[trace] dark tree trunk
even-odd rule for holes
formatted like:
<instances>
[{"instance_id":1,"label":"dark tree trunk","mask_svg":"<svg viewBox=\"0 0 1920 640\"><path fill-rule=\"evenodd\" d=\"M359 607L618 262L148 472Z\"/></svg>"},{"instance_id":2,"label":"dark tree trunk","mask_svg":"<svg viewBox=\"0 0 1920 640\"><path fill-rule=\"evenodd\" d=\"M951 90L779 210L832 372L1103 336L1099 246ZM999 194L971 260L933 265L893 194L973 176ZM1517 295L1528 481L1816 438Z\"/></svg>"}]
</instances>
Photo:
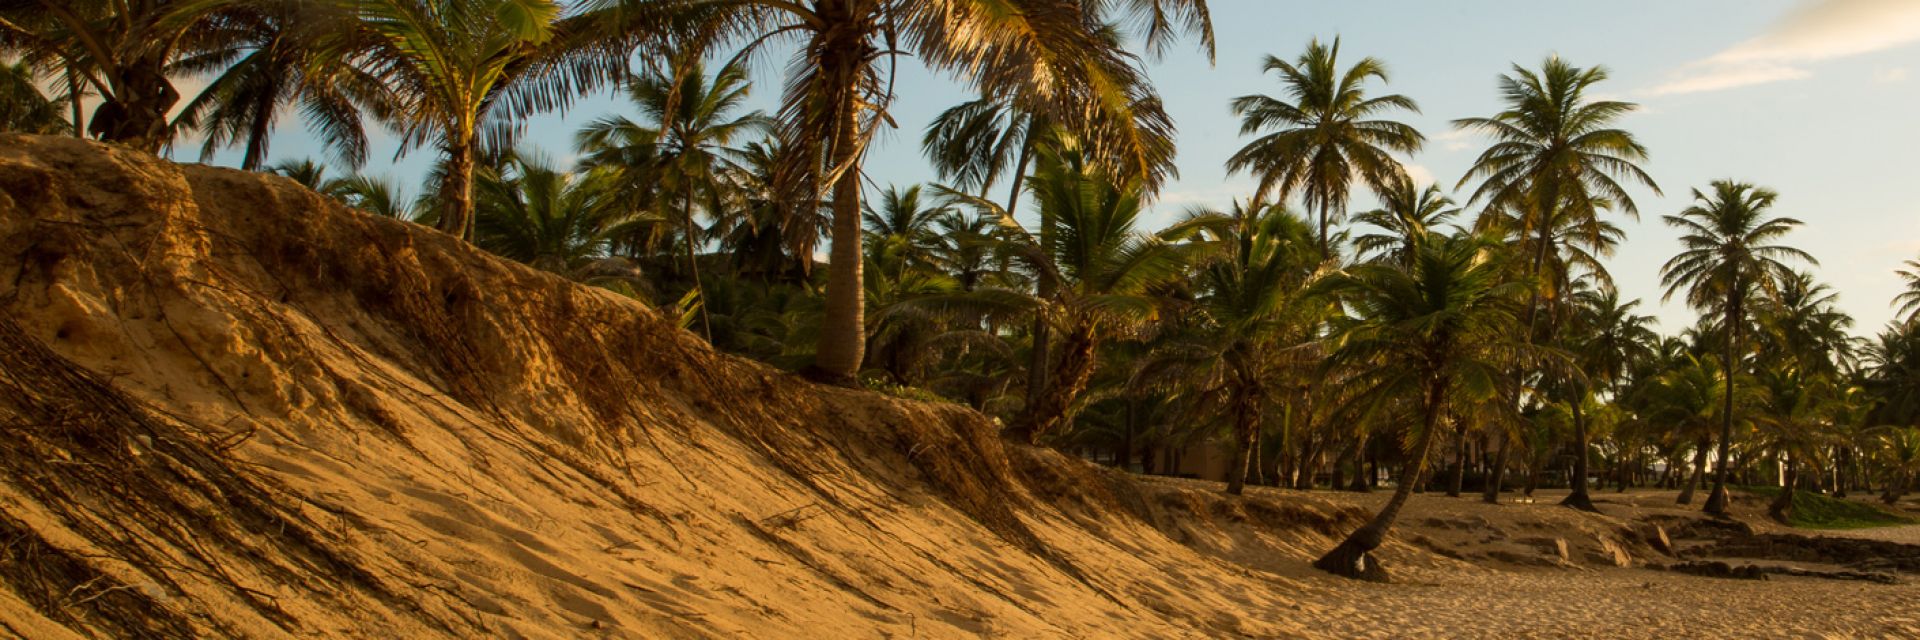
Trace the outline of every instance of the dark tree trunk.
<instances>
[{"instance_id":1,"label":"dark tree trunk","mask_svg":"<svg viewBox=\"0 0 1920 640\"><path fill-rule=\"evenodd\" d=\"M857 383L859 368L864 359L865 337L864 263L861 200L861 104L853 87L847 86L831 94L831 112L825 115L835 122L829 157L833 167L841 169L833 185L833 194L826 302L813 362L807 376L824 383L850 386ZM831 77L855 78L865 64L865 55L871 47L863 43L834 42L828 45L821 65Z\"/></svg>"},{"instance_id":2,"label":"dark tree trunk","mask_svg":"<svg viewBox=\"0 0 1920 640\"><path fill-rule=\"evenodd\" d=\"M1023 437L1027 443L1034 443L1064 425L1070 414L1072 406L1086 386L1095 368L1096 347L1095 330L1090 324L1082 324L1065 336L1059 360L1044 392L1037 401L1029 406L1021 428L1015 432L1016 440Z\"/></svg>"},{"instance_id":3,"label":"dark tree trunk","mask_svg":"<svg viewBox=\"0 0 1920 640\"><path fill-rule=\"evenodd\" d=\"M1721 435L1717 448L1717 467L1713 488L1702 511L1711 515L1722 516L1727 515L1729 504L1727 484L1730 471L1729 458L1730 443L1733 433L1735 387L1737 376L1737 349L1740 331L1738 325L1742 317L1744 281L1736 276L1725 319L1727 335L1724 359L1725 394Z\"/></svg>"},{"instance_id":4,"label":"dark tree trunk","mask_svg":"<svg viewBox=\"0 0 1920 640\"><path fill-rule=\"evenodd\" d=\"M1355 452L1352 458L1354 470L1354 476L1352 482L1348 485L1347 490L1355 492L1369 492L1371 489L1365 469L1366 451L1369 436L1363 432L1358 435L1358 440L1355 445Z\"/></svg>"},{"instance_id":5,"label":"dark tree trunk","mask_svg":"<svg viewBox=\"0 0 1920 640\"><path fill-rule=\"evenodd\" d=\"M1498 504L1504 477L1504 473L1509 461L1509 457L1514 444L1510 439L1503 434L1500 438L1500 448L1494 455L1494 461L1487 474L1487 483L1483 490L1482 501L1489 504Z\"/></svg>"},{"instance_id":6,"label":"dark tree trunk","mask_svg":"<svg viewBox=\"0 0 1920 640\"><path fill-rule=\"evenodd\" d=\"M1781 524L1788 524L1794 509L1794 495L1797 491L1797 461L1789 457L1785 464L1784 481L1779 493L1769 506L1769 516Z\"/></svg>"},{"instance_id":7,"label":"dark tree trunk","mask_svg":"<svg viewBox=\"0 0 1920 640\"><path fill-rule=\"evenodd\" d=\"M1394 492L1387 503L1375 517L1314 563L1315 568L1345 577L1377 581L1388 581L1389 575L1369 553L1382 545L1395 519L1410 497L1414 487L1420 480L1437 432L1438 417L1446 396L1446 385L1437 381L1431 385L1425 396L1423 428L1417 442L1404 463Z\"/></svg>"},{"instance_id":8,"label":"dark tree trunk","mask_svg":"<svg viewBox=\"0 0 1920 640\"><path fill-rule=\"evenodd\" d=\"M1570 494L1561 504L1573 508L1585 511L1598 512L1590 497L1588 489L1588 439L1583 410L1584 388L1578 388L1576 392L1577 397L1570 403L1575 430L1575 453L1572 473L1570 479Z\"/></svg>"},{"instance_id":9,"label":"dark tree trunk","mask_svg":"<svg viewBox=\"0 0 1920 640\"><path fill-rule=\"evenodd\" d=\"M1466 438L1466 428L1465 423L1456 425L1454 443L1455 459L1452 469L1446 496L1458 498L1462 496L1465 469L1467 465Z\"/></svg>"},{"instance_id":10,"label":"dark tree trunk","mask_svg":"<svg viewBox=\"0 0 1920 640\"><path fill-rule=\"evenodd\" d=\"M1251 452L1256 440L1260 417L1261 393L1256 375L1236 365L1234 400L1234 453L1227 471L1228 475L1226 493L1233 495L1241 495L1244 489Z\"/></svg>"},{"instance_id":11,"label":"dark tree trunk","mask_svg":"<svg viewBox=\"0 0 1920 640\"><path fill-rule=\"evenodd\" d=\"M1678 496L1676 503L1683 505L1690 504L1696 489L1704 477L1707 454L1711 443L1703 439L1696 443L1695 454L1693 464L1694 469Z\"/></svg>"}]
</instances>

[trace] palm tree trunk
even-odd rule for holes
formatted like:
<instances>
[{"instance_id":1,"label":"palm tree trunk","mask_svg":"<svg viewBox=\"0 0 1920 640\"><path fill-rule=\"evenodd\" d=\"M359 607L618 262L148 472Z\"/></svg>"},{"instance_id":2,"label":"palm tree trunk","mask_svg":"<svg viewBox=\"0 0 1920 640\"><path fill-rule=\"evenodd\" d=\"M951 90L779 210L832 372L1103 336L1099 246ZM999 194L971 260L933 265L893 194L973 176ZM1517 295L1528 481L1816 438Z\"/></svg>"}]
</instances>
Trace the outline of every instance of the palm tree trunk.
<instances>
[{"instance_id":1,"label":"palm tree trunk","mask_svg":"<svg viewBox=\"0 0 1920 640\"><path fill-rule=\"evenodd\" d=\"M1087 385L1095 368L1095 326L1083 323L1065 336L1058 364L1046 389L1037 400L1029 406L1025 416L1013 434L1013 438L1032 444L1065 424L1074 402Z\"/></svg>"},{"instance_id":2,"label":"palm tree trunk","mask_svg":"<svg viewBox=\"0 0 1920 640\"><path fill-rule=\"evenodd\" d=\"M1588 437L1583 410L1584 388L1576 389L1576 398L1570 403L1575 429L1575 454L1570 495L1560 504L1584 511L1598 512L1589 495L1588 488Z\"/></svg>"},{"instance_id":3,"label":"palm tree trunk","mask_svg":"<svg viewBox=\"0 0 1920 640\"><path fill-rule=\"evenodd\" d=\"M1783 481L1783 485L1779 493L1769 506L1769 516L1778 522L1788 524L1794 509L1794 495L1797 489L1798 476L1797 471L1797 461L1791 456L1787 456Z\"/></svg>"},{"instance_id":4,"label":"palm tree trunk","mask_svg":"<svg viewBox=\"0 0 1920 640\"><path fill-rule=\"evenodd\" d=\"M1235 385L1234 398L1235 431L1234 436L1235 447L1227 473L1227 494L1242 495L1252 450L1256 439L1260 418L1261 394L1255 376L1242 372L1236 372L1237 381Z\"/></svg>"},{"instance_id":5,"label":"palm tree trunk","mask_svg":"<svg viewBox=\"0 0 1920 640\"><path fill-rule=\"evenodd\" d=\"M864 354L865 345L860 173L856 135L859 128L859 110L853 92L848 90L838 106L842 120L836 130L832 150L832 164L843 169L834 185L826 308L813 364L808 373L817 380L833 384L854 385Z\"/></svg>"},{"instance_id":6,"label":"palm tree trunk","mask_svg":"<svg viewBox=\"0 0 1920 640\"><path fill-rule=\"evenodd\" d=\"M1367 492L1371 490L1368 476L1365 472L1366 450L1368 442L1368 434L1364 431L1358 434L1352 458L1354 466L1354 476L1347 489L1354 492Z\"/></svg>"},{"instance_id":7,"label":"palm tree trunk","mask_svg":"<svg viewBox=\"0 0 1920 640\"><path fill-rule=\"evenodd\" d=\"M698 301L704 339L708 342L712 342L711 324L707 306L708 302L700 274L697 257L697 236L693 218L691 193L683 194L682 211L682 218L687 260L692 288Z\"/></svg>"},{"instance_id":8,"label":"palm tree trunk","mask_svg":"<svg viewBox=\"0 0 1920 640\"><path fill-rule=\"evenodd\" d=\"M1729 297L1726 324L1727 337L1724 358L1723 375L1725 379L1725 401L1723 407L1721 439L1718 444L1716 462L1718 466L1716 471L1714 485L1703 510L1707 514L1719 516L1726 515L1729 501L1727 482L1731 466L1728 458L1733 430L1736 369L1736 353L1739 336L1738 324L1741 319L1743 282L1737 277L1733 291Z\"/></svg>"},{"instance_id":9,"label":"palm tree trunk","mask_svg":"<svg viewBox=\"0 0 1920 640\"><path fill-rule=\"evenodd\" d=\"M439 230L462 240L470 241L472 237L473 197L472 179L473 173L473 149L471 141L459 136L453 136L446 145L447 172L442 193L447 202L436 225Z\"/></svg>"},{"instance_id":10,"label":"palm tree trunk","mask_svg":"<svg viewBox=\"0 0 1920 640\"><path fill-rule=\"evenodd\" d=\"M1454 444L1455 461L1451 471L1451 476L1447 493L1449 497L1461 497L1464 479L1464 474L1467 463L1466 448L1466 427L1464 423L1456 424Z\"/></svg>"},{"instance_id":11,"label":"palm tree trunk","mask_svg":"<svg viewBox=\"0 0 1920 640\"><path fill-rule=\"evenodd\" d=\"M1387 503L1371 521L1351 534L1341 543L1314 563L1316 568L1345 577L1385 582L1388 573L1369 554L1382 545L1395 519L1410 497L1414 486L1421 478L1436 435L1438 420L1446 394L1446 385L1444 381L1432 383L1426 394L1422 432L1416 444L1403 465L1393 494Z\"/></svg>"},{"instance_id":12,"label":"palm tree trunk","mask_svg":"<svg viewBox=\"0 0 1920 640\"><path fill-rule=\"evenodd\" d=\"M255 112L249 127L249 132L241 169L248 171L260 171L264 163L267 146L271 132L272 115L276 107L275 99L280 92L276 90L261 92L253 108Z\"/></svg>"},{"instance_id":13,"label":"palm tree trunk","mask_svg":"<svg viewBox=\"0 0 1920 640\"><path fill-rule=\"evenodd\" d=\"M1690 504L1696 489L1704 477L1707 454L1711 443L1703 438L1696 445L1695 454L1693 464L1693 470L1677 498L1676 503L1682 505Z\"/></svg>"}]
</instances>

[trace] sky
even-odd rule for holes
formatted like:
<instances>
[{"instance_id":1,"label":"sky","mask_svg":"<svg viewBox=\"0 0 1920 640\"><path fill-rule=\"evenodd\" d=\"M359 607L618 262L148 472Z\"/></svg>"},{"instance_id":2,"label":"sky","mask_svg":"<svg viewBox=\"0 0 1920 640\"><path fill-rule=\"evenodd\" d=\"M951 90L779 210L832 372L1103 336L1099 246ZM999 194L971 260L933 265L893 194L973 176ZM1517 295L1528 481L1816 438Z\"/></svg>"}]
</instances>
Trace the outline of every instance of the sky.
<instances>
[{"instance_id":1,"label":"sky","mask_svg":"<svg viewBox=\"0 0 1920 640\"><path fill-rule=\"evenodd\" d=\"M1723 177L1758 184L1781 193L1773 213L1807 223L1787 239L1821 261L1815 273L1840 293L1840 307L1857 319L1856 333L1874 334L1892 318L1891 299L1902 287L1895 270L1920 255L1920 189L1920 121L1920 0L1254 0L1210 0L1219 49L1212 63L1193 46L1181 46L1150 62L1148 71L1178 125L1178 178L1158 198L1148 225L1154 229L1193 206L1221 207L1250 195L1254 181L1223 171L1224 160L1246 142L1227 103L1237 95L1282 93L1276 77L1260 73L1263 56L1296 57L1312 38L1341 38L1344 62L1370 55L1387 63L1391 82L1369 90L1404 94L1418 101L1423 111L1397 117L1427 134L1427 148L1406 161L1413 176L1453 189L1487 140L1450 127L1455 118L1492 115L1501 108L1496 83L1516 63L1533 69L1554 54L1577 66L1605 65L1612 78L1594 89L1599 97L1637 102L1642 108L1619 122L1651 150L1646 167L1663 191L1631 189L1642 215L1638 221L1615 214L1628 237L1608 266L1624 298L1644 298L1643 308L1670 334L1690 325L1695 315L1678 300L1663 304L1658 267L1678 250L1677 236L1660 219L1688 207L1693 190ZM881 132L865 164L872 183L904 185L934 180L917 144L924 126L941 110L972 97L963 83L909 64L903 64L892 113L899 127ZM573 131L597 117L634 111L610 95L582 99L569 110L532 119L524 144L569 159ZM393 136L380 133L367 172L415 185L434 157L425 150L394 160ZM272 161L324 154L296 118L288 117L274 135ZM773 109L785 59L764 55L754 66L756 108ZM1372 197L1359 194L1353 210L1372 208ZM222 153L215 163L236 164L237 153ZM1464 201L1473 183L1454 191Z\"/></svg>"}]
</instances>

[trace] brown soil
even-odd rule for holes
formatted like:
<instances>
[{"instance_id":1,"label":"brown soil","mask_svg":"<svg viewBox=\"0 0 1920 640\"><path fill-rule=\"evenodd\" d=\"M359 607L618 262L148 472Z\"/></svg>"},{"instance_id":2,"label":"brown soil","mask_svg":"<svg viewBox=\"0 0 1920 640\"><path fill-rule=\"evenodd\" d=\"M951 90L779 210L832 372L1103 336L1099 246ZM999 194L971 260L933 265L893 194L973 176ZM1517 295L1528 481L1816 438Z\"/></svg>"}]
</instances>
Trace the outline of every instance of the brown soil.
<instances>
[{"instance_id":1,"label":"brown soil","mask_svg":"<svg viewBox=\"0 0 1920 640\"><path fill-rule=\"evenodd\" d=\"M989 420L961 409L813 385L752 362L717 354L635 301L494 258L419 226L352 212L280 178L163 161L65 137L0 136L0 627L25 637L1024 637L1287 637L1760 635L1781 633L1916 634L1911 587L1787 577L1751 583L1643 570L1655 553L1636 532L1649 518L1598 495L1608 515L1420 496L1382 554L1401 582L1377 586L1328 577L1307 566L1385 497L1251 489L1245 499L1221 496L1218 484L1132 477L1044 451L1003 445ZM1847 607L1788 607L1787 602L1847 602Z\"/></svg>"}]
</instances>

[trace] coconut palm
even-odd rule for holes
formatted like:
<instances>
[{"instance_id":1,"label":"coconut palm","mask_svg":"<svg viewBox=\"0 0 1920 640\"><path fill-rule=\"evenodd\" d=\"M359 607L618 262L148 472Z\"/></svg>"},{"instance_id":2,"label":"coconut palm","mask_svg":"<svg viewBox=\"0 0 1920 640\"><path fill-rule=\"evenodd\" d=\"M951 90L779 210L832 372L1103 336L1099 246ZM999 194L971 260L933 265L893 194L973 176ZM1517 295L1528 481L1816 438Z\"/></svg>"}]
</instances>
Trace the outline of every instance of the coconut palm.
<instances>
[{"instance_id":1,"label":"coconut palm","mask_svg":"<svg viewBox=\"0 0 1920 640\"><path fill-rule=\"evenodd\" d=\"M1211 28L1205 0L1144 0L1122 3L1069 0L1024 0L1015 7L981 0L641 0L629 8L659 14L692 15L684 41L697 56L726 43L739 43L748 55L773 36L797 41L775 134L790 153L777 181L784 202L803 204L832 200L833 219L826 315L812 375L826 381L851 382L863 359L861 211L861 167L865 152L893 97L888 74L906 55L972 83L978 95L1019 95L1024 104L1082 138L1090 155L1113 173L1154 189L1165 178L1164 167L1147 166L1148 147L1165 139L1172 125L1109 21L1143 27L1146 47L1156 50L1181 31L1198 33L1210 52Z\"/></svg>"},{"instance_id":2,"label":"coconut palm","mask_svg":"<svg viewBox=\"0 0 1920 640\"><path fill-rule=\"evenodd\" d=\"M1902 263L1906 268L1895 271L1903 281L1903 291L1897 295L1893 302L1897 309L1897 314L1902 322L1913 324L1916 317L1920 317L1920 260L1907 260Z\"/></svg>"},{"instance_id":3,"label":"coconut palm","mask_svg":"<svg viewBox=\"0 0 1920 640\"><path fill-rule=\"evenodd\" d=\"M896 278L908 270L933 271L939 242L935 224L952 210L924 198L922 185L912 185L903 189L891 185L879 194L877 207L869 202L863 215L864 232L876 240L868 247L870 266L884 266L893 270Z\"/></svg>"},{"instance_id":4,"label":"coconut palm","mask_svg":"<svg viewBox=\"0 0 1920 640\"><path fill-rule=\"evenodd\" d=\"M606 243L600 231L613 206L610 176L605 172L569 173L554 166L550 160L532 154L512 153L498 167L480 170L475 190L476 214L475 244L491 252L554 273L567 274L603 253Z\"/></svg>"},{"instance_id":5,"label":"coconut palm","mask_svg":"<svg viewBox=\"0 0 1920 640\"><path fill-rule=\"evenodd\" d=\"M1726 409L1722 412L1723 426L1716 457L1718 468L1705 511L1715 515L1725 514L1727 506L1726 483L1731 465L1727 457L1733 432L1735 381L1740 368L1739 349L1746 327L1749 303L1757 294L1775 297L1782 284L1796 276L1785 261L1796 259L1818 264L1807 252L1777 242L1802 222L1791 218L1769 216L1777 194L1771 190L1728 180L1713 181L1710 193L1693 190L1695 204L1675 215L1663 216L1668 225L1681 229L1683 250L1662 266L1661 274L1667 300L1684 289L1688 304L1703 313L1716 311L1722 314L1721 330L1724 334L1723 371L1728 389L1725 395Z\"/></svg>"},{"instance_id":6,"label":"coconut palm","mask_svg":"<svg viewBox=\"0 0 1920 640\"><path fill-rule=\"evenodd\" d=\"M61 106L40 92L35 70L22 61L11 64L0 63L0 132L15 132L54 135L68 131L70 126L61 113Z\"/></svg>"},{"instance_id":7,"label":"coconut palm","mask_svg":"<svg viewBox=\"0 0 1920 640\"><path fill-rule=\"evenodd\" d=\"M1430 236L1443 233L1440 226L1449 222L1461 213L1454 202L1441 191L1438 185L1429 185L1422 190L1410 180L1400 180L1390 189L1378 194L1383 207L1356 214L1355 221L1378 230L1355 237L1354 246L1360 260L1389 261L1406 265L1418 252L1418 246Z\"/></svg>"},{"instance_id":8,"label":"coconut palm","mask_svg":"<svg viewBox=\"0 0 1920 640\"><path fill-rule=\"evenodd\" d=\"M249 11L253 4L236 0L142 0L130 1L88 0L0 0L0 53L15 54L44 71L58 70L69 78L69 94L87 90L101 99L85 129L95 137L157 154L174 137L169 115L182 96L172 83L181 61L228 48L236 33L225 24L234 13Z\"/></svg>"},{"instance_id":9,"label":"coconut palm","mask_svg":"<svg viewBox=\"0 0 1920 640\"><path fill-rule=\"evenodd\" d=\"M1826 374L1812 372L1788 362L1763 369L1756 380L1761 401L1758 409L1761 440L1759 448L1772 454L1783 465L1783 485L1779 494L1769 505L1769 516L1784 524L1790 521L1794 507L1794 495L1798 489L1799 471L1820 454L1826 439L1824 431L1833 413L1836 390Z\"/></svg>"},{"instance_id":10,"label":"coconut palm","mask_svg":"<svg viewBox=\"0 0 1920 640\"><path fill-rule=\"evenodd\" d=\"M1721 414L1735 403L1725 401L1726 384L1713 362L1682 354L1647 384L1639 389L1634 401L1643 420L1670 426L1670 432L1679 439L1680 449L1690 448L1693 453L1692 473L1687 476L1676 500L1677 504L1690 504L1696 488L1704 477L1707 459L1713 439L1713 427L1721 422Z\"/></svg>"},{"instance_id":11,"label":"coconut palm","mask_svg":"<svg viewBox=\"0 0 1920 640\"><path fill-rule=\"evenodd\" d=\"M1314 563L1316 567L1332 573L1355 578L1385 579L1385 572L1369 553L1379 547L1424 472L1443 415L1453 408L1497 403L1510 406L1517 389L1508 371L1525 360L1540 360L1547 354L1517 338L1519 301L1527 286L1506 277L1506 269L1496 254L1497 241L1482 236L1462 235L1435 238L1425 244L1409 266L1365 263L1329 277L1321 286L1340 293L1354 316L1334 323L1329 366L1344 368L1351 377L1346 384L1356 391L1351 402L1365 407L1389 407L1398 402L1413 405L1420 419L1409 427L1407 454L1393 495L1374 517Z\"/></svg>"},{"instance_id":12,"label":"coconut palm","mask_svg":"<svg viewBox=\"0 0 1920 640\"><path fill-rule=\"evenodd\" d=\"M1214 254L1200 265L1193 279L1199 294L1192 309L1197 318L1154 349L1137 376L1171 390L1181 390L1201 396L1223 396L1232 420L1233 450L1227 470L1227 493L1241 494L1271 386L1277 379L1303 377L1287 371L1309 361L1303 356L1282 357L1282 351L1311 342L1314 328L1332 311L1333 304L1307 290L1322 265L1311 224L1276 204L1254 212L1240 207L1229 213L1198 212L1163 235L1192 238Z\"/></svg>"},{"instance_id":13,"label":"coconut palm","mask_svg":"<svg viewBox=\"0 0 1920 640\"><path fill-rule=\"evenodd\" d=\"M746 69L737 63L724 66L709 78L698 59L682 58L671 62L668 69L650 71L630 77L624 85L629 99L648 120L640 123L618 116L602 118L580 130L575 144L586 156L585 166L605 168L631 193L646 191L662 217L679 220L689 277L695 297L704 298L697 254L705 239L694 215L700 202L717 203L726 199L726 178L743 170L735 161L735 148L748 136L765 132L770 123L760 111L738 114L751 91ZM702 334L711 341L711 318L701 311ZM708 212L717 216L720 208L716 203Z\"/></svg>"},{"instance_id":14,"label":"coconut palm","mask_svg":"<svg viewBox=\"0 0 1920 640\"><path fill-rule=\"evenodd\" d=\"M1571 412L1575 456L1571 492L1562 504L1581 510L1597 511L1588 492L1589 433L1586 409L1595 386L1607 391L1625 375L1629 363L1651 355L1651 345L1658 338L1651 327L1652 317L1631 313L1640 301L1621 303L1617 291L1606 289L1584 289L1574 295L1574 318L1568 335L1562 337L1562 343L1584 375L1568 380L1571 396L1566 403Z\"/></svg>"},{"instance_id":15,"label":"coconut palm","mask_svg":"<svg viewBox=\"0 0 1920 640\"><path fill-rule=\"evenodd\" d=\"M1406 177L1405 169L1392 153L1416 153L1425 140L1412 126L1378 117L1395 109L1419 113L1417 102L1399 93L1369 98L1364 86L1369 80L1389 81L1385 64L1368 56L1342 71L1338 60L1340 43L1337 37L1330 47L1315 39L1293 63L1268 55L1262 70L1279 74L1288 94L1286 98L1252 94L1234 99L1233 112L1242 119L1241 134L1259 136L1231 156L1226 165L1230 173L1249 172L1259 181L1255 202L1264 202L1270 193L1281 200L1298 193L1308 209L1318 213L1320 243L1323 256L1332 256L1329 240L1330 219L1348 203L1352 181L1357 176L1376 191L1387 192Z\"/></svg>"},{"instance_id":16,"label":"coconut palm","mask_svg":"<svg viewBox=\"0 0 1920 640\"><path fill-rule=\"evenodd\" d=\"M329 182L329 193L352 207L384 217L417 222L421 221L423 212L430 210L433 204L408 200L394 182L388 178L359 174Z\"/></svg>"},{"instance_id":17,"label":"coconut palm","mask_svg":"<svg viewBox=\"0 0 1920 640\"><path fill-rule=\"evenodd\" d=\"M626 54L613 55L599 49L608 39L596 14L567 14L558 0L329 0L349 16L312 41L314 64L308 81L326 85L347 74L365 75L384 91L360 97L372 114L397 131L403 151L431 144L442 154L442 180L435 189L443 203L435 225L441 230L467 240L473 237L473 177L478 154L485 149L491 155L508 148L529 114L566 104L576 95L620 78L626 70Z\"/></svg>"},{"instance_id":18,"label":"coconut palm","mask_svg":"<svg viewBox=\"0 0 1920 640\"><path fill-rule=\"evenodd\" d=\"M380 90L374 79L357 69L343 68L331 73L309 73L315 64L308 56L307 40L296 25L318 23L309 4L284 0L239 3L222 14L220 26L230 34L218 42L218 46L172 64L176 74L212 74L204 89L181 109L172 126L179 129L198 129L203 139L201 158L205 162L218 149L239 144L244 148L241 168L258 171L265 163L273 129L288 106L297 106L316 133L316 138L334 149L345 164L357 168L366 160L367 144L356 99L364 101Z\"/></svg>"}]
</instances>

